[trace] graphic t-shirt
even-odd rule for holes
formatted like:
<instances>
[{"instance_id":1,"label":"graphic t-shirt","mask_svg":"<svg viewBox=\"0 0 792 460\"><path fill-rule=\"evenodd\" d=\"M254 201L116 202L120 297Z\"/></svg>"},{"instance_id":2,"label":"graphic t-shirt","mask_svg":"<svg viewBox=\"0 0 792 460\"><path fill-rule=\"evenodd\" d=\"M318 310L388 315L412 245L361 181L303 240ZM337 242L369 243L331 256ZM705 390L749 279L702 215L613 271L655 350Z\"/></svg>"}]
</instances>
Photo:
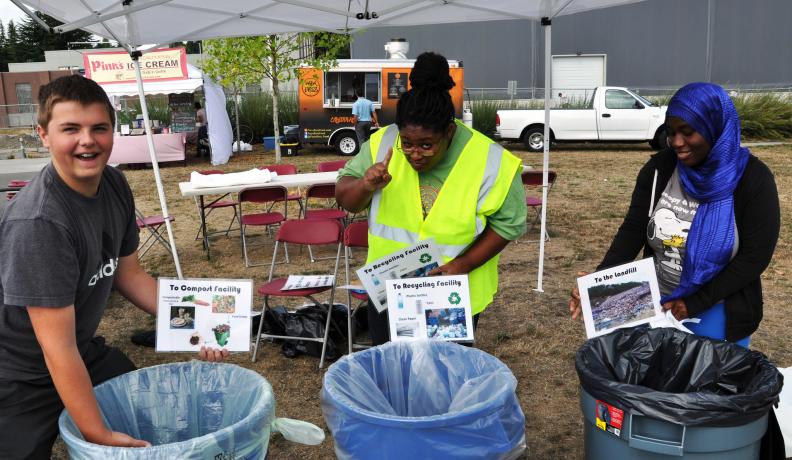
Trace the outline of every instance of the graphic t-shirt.
<instances>
[{"instance_id":1,"label":"graphic t-shirt","mask_svg":"<svg viewBox=\"0 0 792 460\"><path fill-rule=\"evenodd\" d=\"M686 248L687 237L699 205L699 201L686 193L679 179L678 169L675 169L665 189L661 194L647 228L647 238L650 246L653 250L656 271L660 290L662 295L669 295L679 284ZM736 236L732 257L737 253L739 239Z\"/></svg>"},{"instance_id":2,"label":"graphic t-shirt","mask_svg":"<svg viewBox=\"0 0 792 460\"><path fill-rule=\"evenodd\" d=\"M0 221L0 331L0 378L16 380L30 380L46 377L48 372L27 312L27 305L58 308L74 304L77 346L84 360L90 363L96 352L93 338L110 295L119 258L132 254L137 249L138 239L132 194L123 175L113 167L105 167L96 197L85 197L68 187L50 164L10 202Z\"/></svg>"}]
</instances>

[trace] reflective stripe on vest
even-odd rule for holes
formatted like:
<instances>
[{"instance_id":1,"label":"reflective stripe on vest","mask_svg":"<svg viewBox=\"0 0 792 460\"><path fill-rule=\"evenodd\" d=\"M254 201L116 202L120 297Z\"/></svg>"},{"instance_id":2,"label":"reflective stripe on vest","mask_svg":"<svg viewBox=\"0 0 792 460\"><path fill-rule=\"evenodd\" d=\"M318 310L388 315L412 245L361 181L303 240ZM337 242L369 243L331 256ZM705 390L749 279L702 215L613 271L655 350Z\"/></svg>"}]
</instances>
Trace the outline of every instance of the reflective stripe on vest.
<instances>
[{"instance_id":1,"label":"reflective stripe on vest","mask_svg":"<svg viewBox=\"0 0 792 460\"><path fill-rule=\"evenodd\" d=\"M403 228L390 226L376 222L371 216L378 215L382 194L380 189L372 196L369 218L369 233L382 238L409 244L414 244L420 240L419 234ZM504 151L503 147L493 142L489 146L482 182L478 192L477 211L481 212L483 205L498 176ZM372 151L374 163L385 161L388 151L395 143L398 130L394 124L385 128L376 152ZM437 243L438 247L445 257L452 258L457 256L467 248L470 244L458 245L446 245ZM476 219L476 230L474 239L484 231L486 223L477 212Z\"/></svg>"},{"instance_id":2,"label":"reflective stripe on vest","mask_svg":"<svg viewBox=\"0 0 792 460\"><path fill-rule=\"evenodd\" d=\"M459 255L485 230L487 217L499 209L507 195L514 177L521 163L519 159L483 135L457 122L457 129L470 130L471 136L445 181L432 208L424 220L421 206L418 174L412 168L404 155L393 156L388 167L394 179L385 189L377 191L372 197L369 214L369 251L367 263L424 239L434 238L446 262ZM480 312L491 302L497 288L497 255L469 274L473 314ZM370 142L373 163L384 161L388 151L395 143L398 129L392 124L372 135Z\"/></svg>"}]
</instances>

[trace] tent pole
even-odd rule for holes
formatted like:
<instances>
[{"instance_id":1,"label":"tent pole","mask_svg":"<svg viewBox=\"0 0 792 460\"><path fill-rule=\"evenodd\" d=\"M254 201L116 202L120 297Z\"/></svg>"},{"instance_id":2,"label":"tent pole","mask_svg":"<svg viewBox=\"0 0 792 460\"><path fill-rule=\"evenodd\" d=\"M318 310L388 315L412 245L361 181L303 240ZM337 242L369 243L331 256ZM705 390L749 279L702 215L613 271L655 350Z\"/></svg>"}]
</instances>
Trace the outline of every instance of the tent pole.
<instances>
[{"instance_id":1,"label":"tent pole","mask_svg":"<svg viewBox=\"0 0 792 460\"><path fill-rule=\"evenodd\" d=\"M545 48L544 53L545 57L544 112L543 172L542 199L541 221L539 249L538 273L537 286L534 291L543 292L543 278L546 226L547 199L548 191L549 150L550 144L550 114L552 61L551 56L551 20L547 17L541 18L541 24L544 29L544 34Z\"/></svg>"},{"instance_id":2,"label":"tent pole","mask_svg":"<svg viewBox=\"0 0 792 460\"><path fill-rule=\"evenodd\" d=\"M135 69L139 98L143 115L146 137L152 166L163 216L164 217L171 251L176 269L178 278L183 280L183 276L174 239L173 232L166 201L153 140L153 136L149 119L149 115L143 85L139 59L142 53L138 51L130 53Z\"/></svg>"}]
</instances>

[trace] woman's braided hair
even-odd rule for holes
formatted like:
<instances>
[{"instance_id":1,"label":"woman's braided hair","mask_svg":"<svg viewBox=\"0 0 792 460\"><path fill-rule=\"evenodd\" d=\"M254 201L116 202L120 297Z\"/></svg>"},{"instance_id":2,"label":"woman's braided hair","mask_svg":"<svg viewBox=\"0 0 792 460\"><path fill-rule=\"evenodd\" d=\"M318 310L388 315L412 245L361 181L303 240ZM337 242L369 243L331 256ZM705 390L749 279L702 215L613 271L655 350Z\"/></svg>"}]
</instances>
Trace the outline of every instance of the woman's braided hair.
<instances>
[{"instance_id":1,"label":"woman's braided hair","mask_svg":"<svg viewBox=\"0 0 792 460\"><path fill-rule=\"evenodd\" d=\"M397 104L396 118L395 123L400 130L407 125L416 125L437 132L443 132L453 121L455 114L455 109L448 91L456 85L450 75L448 63L445 57L432 52L425 52L418 56L409 77L411 89L402 94Z\"/></svg>"}]
</instances>

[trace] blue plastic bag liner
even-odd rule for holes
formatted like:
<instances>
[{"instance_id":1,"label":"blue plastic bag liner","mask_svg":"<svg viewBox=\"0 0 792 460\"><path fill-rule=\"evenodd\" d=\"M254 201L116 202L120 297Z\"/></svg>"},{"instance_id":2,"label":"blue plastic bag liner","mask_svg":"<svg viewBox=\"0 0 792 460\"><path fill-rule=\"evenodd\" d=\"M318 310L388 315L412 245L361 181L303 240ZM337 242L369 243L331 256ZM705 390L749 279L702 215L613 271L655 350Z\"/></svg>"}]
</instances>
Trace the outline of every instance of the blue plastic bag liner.
<instances>
[{"instance_id":1,"label":"blue plastic bag liner","mask_svg":"<svg viewBox=\"0 0 792 460\"><path fill-rule=\"evenodd\" d=\"M498 359L482 351L447 342L425 340L409 342L394 342L345 356L331 366L325 375L322 392L322 411L335 440L335 452L339 459L378 460L420 458L465 459L517 459L525 450L525 419L515 393L517 382L510 370Z\"/></svg>"},{"instance_id":2,"label":"blue plastic bag liner","mask_svg":"<svg viewBox=\"0 0 792 460\"><path fill-rule=\"evenodd\" d=\"M265 459L271 431L280 431L287 440L314 445L321 443L324 438L324 431L309 423L275 417L275 399L270 383L257 373L235 365L193 361L185 363L174 363L141 369L118 377L98 385L94 389L103 419L110 429L150 442L151 448L121 448L97 445L85 441L67 411L63 411L59 420L60 432L72 460L95 459L168 459Z\"/></svg>"}]
</instances>

